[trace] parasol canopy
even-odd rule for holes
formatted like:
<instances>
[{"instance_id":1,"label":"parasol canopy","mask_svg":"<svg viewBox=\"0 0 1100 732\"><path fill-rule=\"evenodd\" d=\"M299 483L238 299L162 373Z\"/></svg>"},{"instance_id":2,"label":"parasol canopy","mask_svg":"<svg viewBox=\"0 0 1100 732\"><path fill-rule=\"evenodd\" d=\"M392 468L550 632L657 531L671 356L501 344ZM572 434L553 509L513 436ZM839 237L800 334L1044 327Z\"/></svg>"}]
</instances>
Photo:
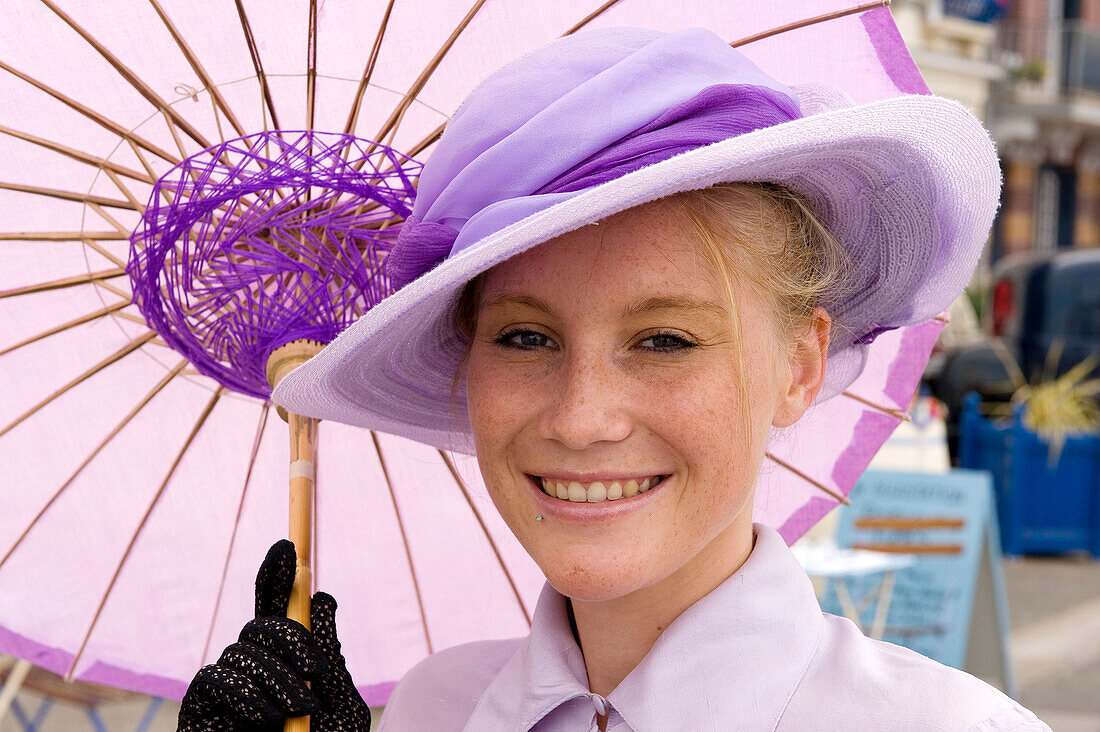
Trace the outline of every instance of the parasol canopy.
<instances>
[{"instance_id":1,"label":"parasol canopy","mask_svg":"<svg viewBox=\"0 0 1100 732\"><path fill-rule=\"evenodd\" d=\"M375 275L419 167L457 105L482 77L530 49L581 28L634 25L670 31L699 25L721 34L783 84L821 81L840 87L857 103L926 90L885 7L849 0L705 1L610 0L428 2L356 1L12 0L0 31L0 385L0 454L7 471L0 512L0 649L71 677L179 699L198 667L215 659L250 616L255 567L287 526L285 426L271 412L261 362L291 336L324 340L387 292ZM393 437L325 422L319 431L314 582L340 600L341 635L350 670L369 704L383 703L397 678L427 653L465 641L524 634L543 578L493 511L472 461ZM939 322L885 333L872 345L867 372L845 392L805 417L820 429L814 442L774 439L762 476L756 516L792 541L840 501L906 410ZM385 217L363 191L337 189L331 167L390 176L394 197ZM308 313L309 288L322 280L325 294L341 293L340 308ZM308 256L324 250L364 264L337 271Z\"/></svg>"}]
</instances>

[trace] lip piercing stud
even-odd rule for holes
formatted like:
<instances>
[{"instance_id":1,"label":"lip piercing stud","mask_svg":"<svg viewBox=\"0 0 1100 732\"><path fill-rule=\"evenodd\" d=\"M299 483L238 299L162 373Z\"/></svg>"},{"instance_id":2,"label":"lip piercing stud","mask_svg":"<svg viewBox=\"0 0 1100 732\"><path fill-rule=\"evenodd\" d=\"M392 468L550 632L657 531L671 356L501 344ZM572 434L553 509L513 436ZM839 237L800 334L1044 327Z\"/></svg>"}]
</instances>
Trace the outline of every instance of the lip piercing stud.
<instances>
[{"instance_id":1,"label":"lip piercing stud","mask_svg":"<svg viewBox=\"0 0 1100 732\"><path fill-rule=\"evenodd\" d=\"M544 519L543 518L540 513L537 516L536 514L535 520L540 522Z\"/></svg>"}]
</instances>

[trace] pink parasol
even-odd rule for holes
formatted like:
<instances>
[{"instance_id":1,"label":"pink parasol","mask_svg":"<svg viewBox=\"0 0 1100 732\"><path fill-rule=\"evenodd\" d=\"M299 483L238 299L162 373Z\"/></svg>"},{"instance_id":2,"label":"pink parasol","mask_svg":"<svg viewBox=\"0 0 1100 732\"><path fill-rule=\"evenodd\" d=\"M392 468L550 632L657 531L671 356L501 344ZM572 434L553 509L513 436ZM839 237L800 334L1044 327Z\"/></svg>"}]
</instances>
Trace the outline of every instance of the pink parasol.
<instances>
[{"instance_id":1,"label":"pink parasol","mask_svg":"<svg viewBox=\"0 0 1100 732\"><path fill-rule=\"evenodd\" d=\"M450 114L481 77L531 48L582 27L639 25L671 30L698 24L728 37L768 73L790 85L811 79L833 83L859 102L926 90L883 4L835 0L665 3L654 0L442 3L346 2L189 3L163 0L18 0L9 4L0 44L0 317L0 450L8 477L0 519L0 649L71 677L179 698L197 668L215 658L250 615L252 577L267 547L286 532L288 446L282 421L270 414L263 362L291 337L325 340L384 294L386 283L373 278L416 172ZM348 665L369 704L384 703L395 680L426 653L469 640L524 634L542 578L491 508L472 461L392 437L325 423L317 432L313 584L336 595ZM839 502L904 413L940 323L886 333L873 344L867 371L846 393L816 408L805 424L822 435L810 449L777 433L762 477L757 516L792 541ZM368 177L373 188L333 191L331 165ZM392 196L382 201L376 191L387 174ZM184 219L172 200L198 205ZM313 303L310 319L286 326ZM308 289L322 279L323 304Z\"/></svg>"}]
</instances>

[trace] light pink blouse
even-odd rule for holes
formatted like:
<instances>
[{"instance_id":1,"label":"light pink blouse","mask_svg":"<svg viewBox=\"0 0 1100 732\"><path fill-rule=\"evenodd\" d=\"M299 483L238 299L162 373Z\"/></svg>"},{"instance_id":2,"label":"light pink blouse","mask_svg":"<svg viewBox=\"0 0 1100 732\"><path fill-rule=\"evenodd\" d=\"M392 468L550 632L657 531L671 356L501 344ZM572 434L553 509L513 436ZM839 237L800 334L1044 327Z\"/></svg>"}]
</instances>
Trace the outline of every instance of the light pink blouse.
<instances>
[{"instance_id":1,"label":"light pink blouse","mask_svg":"<svg viewBox=\"0 0 1100 732\"><path fill-rule=\"evenodd\" d=\"M878 730L1051 730L1031 713L985 682L901 647L867 638L848 620L821 612L809 580L780 536L769 527L755 525L755 547L745 564L729 579L692 606L667 627L645 658L607 698L590 693L582 654L569 628L566 599L547 584L538 602L527 638L472 643L438 652L415 667L398 684L381 718L383 732L509 731L584 732L596 729L596 712L608 713L608 732L831 730L868 732Z\"/></svg>"}]
</instances>

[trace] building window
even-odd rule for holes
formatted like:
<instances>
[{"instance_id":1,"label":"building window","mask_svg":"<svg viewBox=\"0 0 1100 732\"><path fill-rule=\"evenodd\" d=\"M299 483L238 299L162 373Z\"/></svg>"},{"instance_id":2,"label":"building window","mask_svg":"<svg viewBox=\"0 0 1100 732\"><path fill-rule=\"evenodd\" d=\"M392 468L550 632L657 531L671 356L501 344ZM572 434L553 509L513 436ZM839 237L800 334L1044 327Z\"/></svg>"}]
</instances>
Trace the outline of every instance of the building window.
<instances>
[{"instance_id":1,"label":"building window","mask_svg":"<svg viewBox=\"0 0 1100 732\"><path fill-rule=\"evenodd\" d=\"M1036 206L1036 233L1035 250L1041 252L1073 247L1076 203L1076 169L1066 166L1043 165L1039 171Z\"/></svg>"}]
</instances>

